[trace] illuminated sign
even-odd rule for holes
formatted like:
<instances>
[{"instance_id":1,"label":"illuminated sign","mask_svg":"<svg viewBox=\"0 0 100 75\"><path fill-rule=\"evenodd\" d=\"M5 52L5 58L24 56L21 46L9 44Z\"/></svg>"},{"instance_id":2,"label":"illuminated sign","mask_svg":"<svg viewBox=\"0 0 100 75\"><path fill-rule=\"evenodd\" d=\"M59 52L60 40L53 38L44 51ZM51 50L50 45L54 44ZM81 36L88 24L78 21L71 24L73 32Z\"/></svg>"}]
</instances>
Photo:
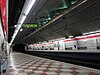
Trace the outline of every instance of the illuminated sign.
<instances>
[{"instance_id":1,"label":"illuminated sign","mask_svg":"<svg viewBox=\"0 0 100 75\"><path fill-rule=\"evenodd\" d=\"M34 24L23 24L22 27L27 28L38 28L36 27L40 26L42 25Z\"/></svg>"}]
</instances>

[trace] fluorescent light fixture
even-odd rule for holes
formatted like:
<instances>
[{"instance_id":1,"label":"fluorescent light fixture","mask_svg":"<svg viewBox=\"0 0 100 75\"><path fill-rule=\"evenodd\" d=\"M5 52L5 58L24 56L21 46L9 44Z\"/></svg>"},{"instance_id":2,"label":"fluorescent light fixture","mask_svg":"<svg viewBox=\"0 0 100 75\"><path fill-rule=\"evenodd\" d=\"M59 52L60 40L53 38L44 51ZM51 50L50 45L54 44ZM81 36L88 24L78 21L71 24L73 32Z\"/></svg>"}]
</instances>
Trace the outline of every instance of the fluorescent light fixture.
<instances>
[{"instance_id":1,"label":"fluorescent light fixture","mask_svg":"<svg viewBox=\"0 0 100 75\"><path fill-rule=\"evenodd\" d=\"M21 16L18 21L19 24L22 25L26 18L26 16L25 15L21 15Z\"/></svg>"},{"instance_id":2,"label":"fluorescent light fixture","mask_svg":"<svg viewBox=\"0 0 100 75\"><path fill-rule=\"evenodd\" d=\"M92 34L96 32L95 31L91 32L88 33Z\"/></svg>"},{"instance_id":3,"label":"fluorescent light fixture","mask_svg":"<svg viewBox=\"0 0 100 75\"><path fill-rule=\"evenodd\" d=\"M90 33L83 33L83 35L88 35Z\"/></svg>"},{"instance_id":4,"label":"fluorescent light fixture","mask_svg":"<svg viewBox=\"0 0 100 75\"><path fill-rule=\"evenodd\" d=\"M97 30L96 33L100 32L100 30Z\"/></svg>"},{"instance_id":5,"label":"fluorescent light fixture","mask_svg":"<svg viewBox=\"0 0 100 75\"><path fill-rule=\"evenodd\" d=\"M20 16L18 21L17 26L14 32L12 39L10 43L10 46L12 44L16 36L22 25L26 18L26 17L30 11L36 0L26 0L26 1L23 8Z\"/></svg>"},{"instance_id":6,"label":"fluorescent light fixture","mask_svg":"<svg viewBox=\"0 0 100 75\"><path fill-rule=\"evenodd\" d=\"M69 38L73 38L73 36L69 36Z\"/></svg>"},{"instance_id":7,"label":"fluorescent light fixture","mask_svg":"<svg viewBox=\"0 0 100 75\"><path fill-rule=\"evenodd\" d=\"M75 38L80 38L85 37L87 36L78 36Z\"/></svg>"},{"instance_id":8,"label":"fluorescent light fixture","mask_svg":"<svg viewBox=\"0 0 100 75\"><path fill-rule=\"evenodd\" d=\"M17 25L14 25L14 27L17 27Z\"/></svg>"},{"instance_id":9,"label":"fluorescent light fixture","mask_svg":"<svg viewBox=\"0 0 100 75\"><path fill-rule=\"evenodd\" d=\"M26 0L25 9L24 11L25 15L29 15L28 14L30 11L36 0Z\"/></svg>"},{"instance_id":10,"label":"fluorescent light fixture","mask_svg":"<svg viewBox=\"0 0 100 75\"><path fill-rule=\"evenodd\" d=\"M48 19L49 20L51 20L50 16Z\"/></svg>"},{"instance_id":11,"label":"fluorescent light fixture","mask_svg":"<svg viewBox=\"0 0 100 75\"><path fill-rule=\"evenodd\" d=\"M98 33L100 32L100 30L96 30L98 31L87 32L89 33L83 33L83 35L86 35Z\"/></svg>"},{"instance_id":12,"label":"fluorescent light fixture","mask_svg":"<svg viewBox=\"0 0 100 75\"><path fill-rule=\"evenodd\" d=\"M20 30L21 31L23 31L22 27Z\"/></svg>"}]
</instances>

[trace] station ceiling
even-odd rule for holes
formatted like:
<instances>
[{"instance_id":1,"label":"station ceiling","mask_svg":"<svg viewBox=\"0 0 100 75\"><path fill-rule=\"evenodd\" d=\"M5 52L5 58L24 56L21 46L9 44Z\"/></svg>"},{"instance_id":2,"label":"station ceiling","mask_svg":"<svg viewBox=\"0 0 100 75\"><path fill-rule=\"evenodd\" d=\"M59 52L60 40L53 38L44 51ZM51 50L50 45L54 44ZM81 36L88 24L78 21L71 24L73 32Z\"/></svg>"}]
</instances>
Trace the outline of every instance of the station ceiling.
<instances>
[{"instance_id":1,"label":"station ceiling","mask_svg":"<svg viewBox=\"0 0 100 75\"><path fill-rule=\"evenodd\" d=\"M34 6L31 10L23 24L21 28L24 30L19 32L15 39L13 43L29 43L29 44L33 43L37 43L42 41L46 41L63 37L74 36L79 36L83 34L81 33L84 33L92 31L100 30L100 9L100 0L66 0L36 0L36 2ZM17 22L24 4L25 2L25 0L10 0L11 5L9 5L9 15L11 15L11 17L9 17L9 29L10 35L9 33L9 37L10 39L12 35L15 28L14 29L14 24L15 26ZM17 1L19 2L18 5L20 6L17 6ZM16 5L16 7L15 9L13 6ZM16 3L14 2L11 1L16 1ZM13 12L12 10L13 8ZM14 3L16 4L13 4Z\"/></svg>"}]
</instances>

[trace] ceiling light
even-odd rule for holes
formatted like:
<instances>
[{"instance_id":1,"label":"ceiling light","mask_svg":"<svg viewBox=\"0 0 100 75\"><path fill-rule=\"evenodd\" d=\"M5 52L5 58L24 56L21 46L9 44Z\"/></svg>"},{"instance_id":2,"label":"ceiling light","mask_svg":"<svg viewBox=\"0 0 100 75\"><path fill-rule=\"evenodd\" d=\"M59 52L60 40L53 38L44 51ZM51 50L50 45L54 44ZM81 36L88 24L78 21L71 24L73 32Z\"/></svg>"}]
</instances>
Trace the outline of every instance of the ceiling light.
<instances>
[{"instance_id":1,"label":"ceiling light","mask_svg":"<svg viewBox=\"0 0 100 75\"><path fill-rule=\"evenodd\" d=\"M96 30L98 31L87 32L89 33L83 33L83 35L86 35L98 33L100 32L100 30Z\"/></svg>"},{"instance_id":2,"label":"ceiling light","mask_svg":"<svg viewBox=\"0 0 100 75\"><path fill-rule=\"evenodd\" d=\"M90 33L83 33L83 35L88 35Z\"/></svg>"},{"instance_id":3,"label":"ceiling light","mask_svg":"<svg viewBox=\"0 0 100 75\"><path fill-rule=\"evenodd\" d=\"M21 16L18 21L19 24L22 25L26 18L26 16L25 15L21 15Z\"/></svg>"},{"instance_id":4,"label":"ceiling light","mask_svg":"<svg viewBox=\"0 0 100 75\"><path fill-rule=\"evenodd\" d=\"M100 32L100 30L97 30L96 33Z\"/></svg>"},{"instance_id":5,"label":"ceiling light","mask_svg":"<svg viewBox=\"0 0 100 75\"><path fill-rule=\"evenodd\" d=\"M51 20L50 16L48 19L49 20Z\"/></svg>"},{"instance_id":6,"label":"ceiling light","mask_svg":"<svg viewBox=\"0 0 100 75\"><path fill-rule=\"evenodd\" d=\"M21 31L23 31L22 27L20 30Z\"/></svg>"},{"instance_id":7,"label":"ceiling light","mask_svg":"<svg viewBox=\"0 0 100 75\"><path fill-rule=\"evenodd\" d=\"M86 38L87 35L82 35L84 36L80 35L82 36L77 36L74 38Z\"/></svg>"},{"instance_id":8,"label":"ceiling light","mask_svg":"<svg viewBox=\"0 0 100 75\"><path fill-rule=\"evenodd\" d=\"M69 38L73 38L73 36L69 36Z\"/></svg>"},{"instance_id":9,"label":"ceiling light","mask_svg":"<svg viewBox=\"0 0 100 75\"><path fill-rule=\"evenodd\" d=\"M27 4L26 2L26 7L24 11L25 15L29 15L28 14L30 11L36 0L25 0L29 2Z\"/></svg>"},{"instance_id":10,"label":"ceiling light","mask_svg":"<svg viewBox=\"0 0 100 75\"><path fill-rule=\"evenodd\" d=\"M14 27L17 27L17 25L14 25Z\"/></svg>"}]
</instances>

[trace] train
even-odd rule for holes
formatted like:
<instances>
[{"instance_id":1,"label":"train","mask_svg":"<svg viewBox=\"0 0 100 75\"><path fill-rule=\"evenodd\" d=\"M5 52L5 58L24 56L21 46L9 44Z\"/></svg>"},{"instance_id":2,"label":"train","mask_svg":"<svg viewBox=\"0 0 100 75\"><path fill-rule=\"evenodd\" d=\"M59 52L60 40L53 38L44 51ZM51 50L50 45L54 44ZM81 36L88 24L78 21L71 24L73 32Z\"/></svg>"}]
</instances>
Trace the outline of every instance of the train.
<instances>
[{"instance_id":1,"label":"train","mask_svg":"<svg viewBox=\"0 0 100 75\"><path fill-rule=\"evenodd\" d=\"M74 52L100 52L100 33L96 33L92 34L86 35L74 37L73 36L69 38L65 38L65 37L57 39L50 40L42 42L34 43L36 44L32 44L25 46L27 47L26 50L29 51L59 51Z\"/></svg>"}]
</instances>

